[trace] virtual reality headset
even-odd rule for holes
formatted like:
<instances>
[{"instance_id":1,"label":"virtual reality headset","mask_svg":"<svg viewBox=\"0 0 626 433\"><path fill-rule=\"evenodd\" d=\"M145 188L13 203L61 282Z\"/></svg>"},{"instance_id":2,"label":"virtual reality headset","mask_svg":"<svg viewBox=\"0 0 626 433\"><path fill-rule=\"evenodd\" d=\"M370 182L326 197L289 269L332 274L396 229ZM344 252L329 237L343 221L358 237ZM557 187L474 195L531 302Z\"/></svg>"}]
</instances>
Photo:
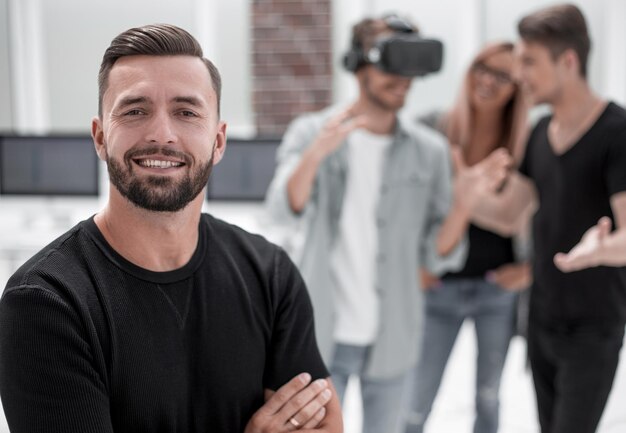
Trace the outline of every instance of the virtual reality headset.
<instances>
[{"instance_id":1,"label":"virtual reality headset","mask_svg":"<svg viewBox=\"0 0 626 433\"><path fill-rule=\"evenodd\" d=\"M358 48L353 47L344 57L344 66L348 71L355 72L367 64L372 64L384 72L409 77L424 76L431 73L437 72L441 69L443 56L443 45L440 40L422 38L414 34L395 34L377 42L374 46L365 52Z\"/></svg>"}]
</instances>

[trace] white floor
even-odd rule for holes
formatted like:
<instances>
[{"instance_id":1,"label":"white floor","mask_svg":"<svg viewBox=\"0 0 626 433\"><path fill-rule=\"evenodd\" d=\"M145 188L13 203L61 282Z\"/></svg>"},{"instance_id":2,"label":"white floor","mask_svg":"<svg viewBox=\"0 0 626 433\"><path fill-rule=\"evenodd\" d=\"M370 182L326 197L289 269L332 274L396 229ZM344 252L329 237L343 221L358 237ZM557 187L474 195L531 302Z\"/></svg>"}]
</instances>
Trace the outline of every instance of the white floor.
<instances>
[{"instance_id":1,"label":"white floor","mask_svg":"<svg viewBox=\"0 0 626 433\"><path fill-rule=\"evenodd\" d=\"M426 425L425 433L472 433L473 413L475 358L476 354L475 338L472 324L468 322L462 328L448 364L438 396L434 404L433 411ZM511 343L502 379L501 392L500 433L539 433L539 428L536 414L534 393L529 371L525 368L525 339L516 336ZM610 398L597 433L626 433L626 349L622 348L621 361ZM361 410L358 392L358 381L352 381L347 392L344 408L344 421L345 433L361 433Z\"/></svg>"}]
</instances>

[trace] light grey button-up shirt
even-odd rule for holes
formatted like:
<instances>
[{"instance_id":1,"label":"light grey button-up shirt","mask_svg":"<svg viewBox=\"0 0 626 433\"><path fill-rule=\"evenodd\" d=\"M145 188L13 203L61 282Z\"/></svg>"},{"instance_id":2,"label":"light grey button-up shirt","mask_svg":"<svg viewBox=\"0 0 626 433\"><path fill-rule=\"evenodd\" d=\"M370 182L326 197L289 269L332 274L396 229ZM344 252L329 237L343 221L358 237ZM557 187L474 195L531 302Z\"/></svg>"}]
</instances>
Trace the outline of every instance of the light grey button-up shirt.
<instances>
[{"instance_id":1,"label":"light grey button-up shirt","mask_svg":"<svg viewBox=\"0 0 626 433\"><path fill-rule=\"evenodd\" d=\"M377 280L376 288L380 297L380 327L369 356L366 373L371 378L390 378L407 372L416 363L420 342L422 311L422 298L418 269L423 266L435 274L462 268L466 252L465 238L447 257L438 256L436 248L437 233L451 205L451 175L448 145L442 136L429 128L418 125L406 125L399 119L384 161L380 191L379 196L377 212L378 235ZM332 107L321 112L303 115L292 123L285 134L277 155L278 166L266 198L266 208L275 223L286 226L299 227L306 232L302 250L292 254L307 284L315 312L316 333L320 350L327 363L332 359L334 318L335 313L333 299L334 283L329 262L337 235L349 168L347 154L349 146L343 145L319 166L311 198L302 213L296 214L290 208L287 195L287 184L304 151L313 141L326 121L338 111L337 107Z\"/></svg>"}]
</instances>

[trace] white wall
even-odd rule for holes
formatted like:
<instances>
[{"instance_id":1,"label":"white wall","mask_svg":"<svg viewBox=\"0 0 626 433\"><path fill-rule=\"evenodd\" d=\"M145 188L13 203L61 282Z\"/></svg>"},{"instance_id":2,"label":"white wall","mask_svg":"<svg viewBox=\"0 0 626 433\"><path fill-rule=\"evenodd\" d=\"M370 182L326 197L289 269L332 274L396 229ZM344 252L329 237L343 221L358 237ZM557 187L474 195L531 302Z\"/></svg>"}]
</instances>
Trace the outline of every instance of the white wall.
<instances>
[{"instance_id":1,"label":"white wall","mask_svg":"<svg viewBox=\"0 0 626 433\"><path fill-rule=\"evenodd\" d=\"M249 4L246 0L219 1L215 0L110 0L103 2L86 2L82 0L0 0L0 7L8 3L8 8L0 9L0 24L5 10L9 10L10 53L3 57L2 43L8 43L5 36L0 43L0 59L8 57L9 61L0 63L10 65L12 73L10 87L17 96L10 109L11 116L0 108L0 126L7 123L22 133L88 132L92 116L97 113L97 73L102 56L111 39L127 28L157 22L167 22L186 28L199 39L206 53L220 68L225 78L224 93L228 95L223 104L223 117L233 120L235 133L241 128L243 134L250 134L251 116L248 49L248 32ZM6 88L9 77L0 67L0 89ZM233 56L233 52L242 54Z\"/></svg>"},{"instance_id":2,"label":"white wall","mask_svg":"<svg viewBox=\"0 0 626 433\"><path fill-rule=\"evenodd\" d=\"M9 58L9 52L8 13L7 0L0 0L0 131L7 131L12 127L11 98L10 79Z\"/></svg>"},{"instance_id":3,"label":"white wall","mask_svg":"<svg viewBox=\"0 0 626 433\"><path fill-rule=\"evenodd\" d=\"M513 41L517 40L516 25L522 16L542 7L562 2L551 0L439 0L435 2L428 0L354 0L335 2L335 31L340 40L336 40L334 46L338 63L341 56L348 46L350 25L364 17L392 11L409 17L416 23L424 35L440 38L445 44L443 69L439 74L415 81L405 111L410 115L448 106L452 103L464 71L474 54L484 42L505 39ZM587 19L592 41L592 50L589 67L591 85L601 94L622 104L626 103L626 28L626 0L579 0L573 2L581 8ZM349 74L338 68L335 78L335 101L341 101L354 97L356 90Z\"/></svg>"},{"instance_id":4,"label":"white wall","mask_svg":"<svg viewBox=\"0 0 626 433\"><path fill-rule=\"evenodd\" d=\"M12 128L24 132L87 132L92 114L96 112L96 76L102 54L112 37L128 27L153 22L170 22L187 28L200 40L207 54L219 66L224 78L223 117L228 123L231 136L249 136L255 133L251 104L250 21L250 0L109 0L105 2L86 2L82 0L0 0L0 96L0 131ZM347 101L356 95L355 80L341 68L341 57L347 48L351 26L364 16L396 11L417 23L424 35L441 38L445 45L444 67L441 73L415 81L405 112L411 114L448 106L453 100L462 74L472 56L485 41L516 38L515 25L521 16L536 9L556 2L552 0L374 0L334 0L333 5L333 101ZM599 93L621 103L626 103L626 41L626 0L577 0L589 22L593 45L590 61L590 82Z\"/></svg>"}]
</instances>

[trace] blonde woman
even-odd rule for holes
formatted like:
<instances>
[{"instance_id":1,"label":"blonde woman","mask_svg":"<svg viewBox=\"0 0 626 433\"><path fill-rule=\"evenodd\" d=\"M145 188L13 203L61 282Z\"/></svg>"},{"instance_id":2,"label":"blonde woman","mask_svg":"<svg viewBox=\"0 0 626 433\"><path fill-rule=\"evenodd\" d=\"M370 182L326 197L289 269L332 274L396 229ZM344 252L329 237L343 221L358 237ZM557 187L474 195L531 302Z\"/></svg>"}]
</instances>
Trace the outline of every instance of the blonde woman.
<instances>
[{"instance_id":1,"label":"blonde woman","mask_svg":"<svg viewBox=\"0 0 626 433\"><path fill-rule=\"evenodd\" d=\"M470 223L468 230L470 243L468 255L464 268L457 272L445 274L439 279L423 274L426 290L426 309L423 345L415 376L405 433L422 432L438 390L448 358L462 324L467 319L471 319L475 326L478 349L476 380L476 418L473 433L495 433L498 428L498 396L501 373L514 327L516 299L516 292L529 284L530 272L528 264L516 261L513 239L500 236ZM497 148L503 147L509 150L517 163L520 159L526 134L526 107L519 88L512 76L514 44L504 42L486 46L475 58L468 69L456 102L448 112L430 114L420 120L443 133L467 165L471 166L481 161Z\"/></svg>"}]
</instances>

